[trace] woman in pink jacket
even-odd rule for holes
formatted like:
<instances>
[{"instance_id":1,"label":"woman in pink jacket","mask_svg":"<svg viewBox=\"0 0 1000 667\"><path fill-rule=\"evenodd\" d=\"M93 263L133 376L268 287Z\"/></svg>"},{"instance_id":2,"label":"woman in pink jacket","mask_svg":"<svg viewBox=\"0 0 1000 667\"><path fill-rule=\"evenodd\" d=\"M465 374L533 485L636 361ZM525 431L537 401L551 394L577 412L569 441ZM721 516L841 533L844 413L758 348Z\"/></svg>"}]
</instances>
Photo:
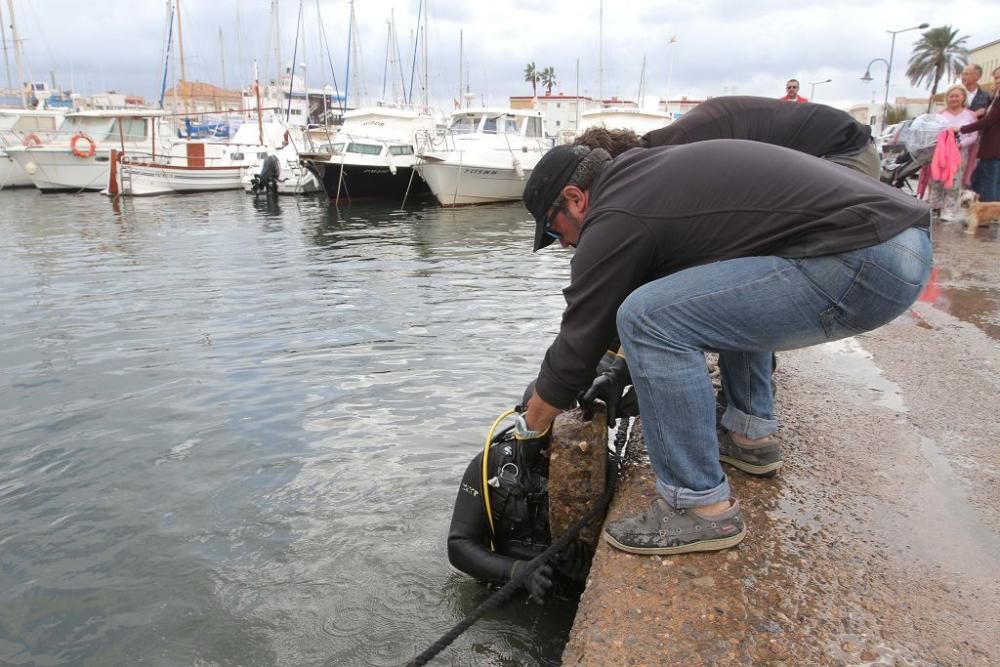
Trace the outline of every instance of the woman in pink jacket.
<instances>
[{"instance_id":1,"label":"woman in pink jacket","mask_svg":"<svg viewBox=\"0 0 1000 667\"><path fill-rule=\"evenodd\" d=\"M932 179L930 185L929 203L933 211L940 213L940 219L944 221L959 219L959 197L962 187L963 176L968 163L969 148L977 139L977 133L973 132L959 135L958 146L961 158L959 167L953 178L946 182ZM976 121L976 115L966 108L966 93L962 85L953 85L945 92L946 108L936 114L936 118L947 127L959 127Z\"/></svg>"}]
</instances>

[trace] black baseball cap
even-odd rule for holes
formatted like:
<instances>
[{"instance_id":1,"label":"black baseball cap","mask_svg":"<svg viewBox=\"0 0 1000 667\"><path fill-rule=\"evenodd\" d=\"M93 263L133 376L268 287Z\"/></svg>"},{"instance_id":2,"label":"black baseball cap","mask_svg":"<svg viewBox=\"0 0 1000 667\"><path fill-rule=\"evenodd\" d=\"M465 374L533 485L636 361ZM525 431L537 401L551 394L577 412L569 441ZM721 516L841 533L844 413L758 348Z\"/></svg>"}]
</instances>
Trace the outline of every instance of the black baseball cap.
<instances>
[{"instance_id":1,"label":"black baseball cap","mask_svg":"<svg viewBox=\"0 0 1000 667\"><path fill-rule=\"evenodd\" d=\"M525 186L522 198L525 206L536 220L536 226L533 252L552 244L555 239L546 233L546 213L554 202L573 174L580 163L590 151L588 147L580 146L560 145L550 150L542 157L534 168Z\"/></svg>"}]
</instances>

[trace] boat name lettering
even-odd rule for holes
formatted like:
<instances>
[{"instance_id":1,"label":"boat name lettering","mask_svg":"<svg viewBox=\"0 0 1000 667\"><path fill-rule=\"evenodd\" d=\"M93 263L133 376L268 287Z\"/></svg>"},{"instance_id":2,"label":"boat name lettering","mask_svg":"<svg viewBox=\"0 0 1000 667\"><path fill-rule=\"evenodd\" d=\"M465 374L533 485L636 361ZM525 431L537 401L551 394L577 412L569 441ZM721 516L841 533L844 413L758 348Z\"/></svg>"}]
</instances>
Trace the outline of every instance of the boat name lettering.
<instances>
[{"instance_id":1,"label":"boat name lettering","mask_svg":"<svg viewBox=\"0 0 1000 667\"><path fill-rule=\"evenodd\" d=\"M384 174L389 173L390 170L387 168L365 168L362 173L369 174Z\"/></svg>"},{"instance_id":2,"label":"boat name lettering","mask_svg":"<svg viewBox=\"0 0 1000 667\"><path fill-rule=\"evenodd\" d=\"M469 174L476 175L498 175L498 170L494 169L478 168L466 168L464 171Z\"/></svg>"}]
</instances>

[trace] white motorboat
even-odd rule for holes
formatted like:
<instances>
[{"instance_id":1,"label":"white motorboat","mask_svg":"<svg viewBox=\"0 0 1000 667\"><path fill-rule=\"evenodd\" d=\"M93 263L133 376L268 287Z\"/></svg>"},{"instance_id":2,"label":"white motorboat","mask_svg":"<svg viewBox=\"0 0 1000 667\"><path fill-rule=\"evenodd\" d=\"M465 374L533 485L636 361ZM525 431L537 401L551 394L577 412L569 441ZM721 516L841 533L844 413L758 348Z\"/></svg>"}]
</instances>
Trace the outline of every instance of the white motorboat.
<instances>
[{"instance_id":1,"label":"white motorboat","mask_svg":"<svg viewBox=\"0 0 1000 667\"><path fill-rule=\"evenodd\" d=\"M330 199L349 199L381 197L402 199L408 192L412 195L428 192L426 184L413 173L416 156L416 135L432 136L435 132L435 122L432 116L415 109L378 106L358 109L345 113L343 123L325 154L311 155L303 154L302 159L319 177Z\"/></svg>"},{"instance_id":2,"label":"white motorboat","mask_svg":"<svg viewBox=\"0 0 1000 667\"><path fill-rule=\"evenodd\" d=\"M127 154L165 155L173 143L172 131L160 112L145 110L116 110L112 111L85 111L68 114L56 131L52 141L38 145L11 146L6 150L10 156L28 175L35 186L44 192L100 190L107 185L112 148Z\"/></svg>"},{"instance_id":3,"label":"white motorboat","mask_svg":"<svg viewBox=\"0 0 1000 667\"><path fill-rule=\"evenodd\" d=\"M439 136L420 135L418 143L418 171L442 206L458 206L520 199L527 179L540 158L551 146L543 134L543 119L541 111L505 108L475 108L454 111L446 132Z\"/></svg>"},{"instance_id":4,"label":"white motorboat","mask_svg":"<svg viewBox=\"0 0 1000 667\"><path fill-rule=\"evenodd\" d=\"M673 120L673 116L666 112L626 107L608 107L583 112L580 117L579 131L580 133L592 127L603 127L607 129L630 129L640 136L652 131L669 125Z\"/></svg>"},{"instance_id":5,"label":"white motorboat","mask_svg":"<svg viewBox=\"0 0 1000 667\"><path fill-rule=\"evenodd\" d=\"M51 110L0 109L0 188L17 187L32 187L33 183L29 175L6 153L9 146L40 146L50 142L55 138L55 130L65 116L65 111Z\"/></svg>"}]
</instances>

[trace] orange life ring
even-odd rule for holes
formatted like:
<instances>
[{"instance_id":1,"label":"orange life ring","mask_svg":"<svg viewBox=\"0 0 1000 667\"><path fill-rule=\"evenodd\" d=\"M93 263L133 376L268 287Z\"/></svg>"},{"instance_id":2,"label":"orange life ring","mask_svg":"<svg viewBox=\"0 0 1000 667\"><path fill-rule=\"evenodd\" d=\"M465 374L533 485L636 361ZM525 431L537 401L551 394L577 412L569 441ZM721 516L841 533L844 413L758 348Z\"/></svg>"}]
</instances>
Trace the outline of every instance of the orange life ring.
<instances>
[{"instance_id":1,"label":"orange life ring","mask_svg":"<svg viewBox=\"0 0 1000 667\"><path fill-rule=\"evenodd\" d=\"M42 145L42 141L38 135L34 133L28 133L24 138L22 143L25 147L40 146Z\"/></svg>"},{"instance_id":2,"label":"orange life ring","mask_svg":"<svg viewBox=\"0 0 1000 667\"><path fill-rule=\"evenodd\" d=\"M74 155L83 158L94 157L96 150L96 144L94 140L85 133L81 132L73 137L71 141L71 150ZM81 139L85 140L89 143L87 150L80 150L78 144Z\"/></svg>"}]
</instances>

